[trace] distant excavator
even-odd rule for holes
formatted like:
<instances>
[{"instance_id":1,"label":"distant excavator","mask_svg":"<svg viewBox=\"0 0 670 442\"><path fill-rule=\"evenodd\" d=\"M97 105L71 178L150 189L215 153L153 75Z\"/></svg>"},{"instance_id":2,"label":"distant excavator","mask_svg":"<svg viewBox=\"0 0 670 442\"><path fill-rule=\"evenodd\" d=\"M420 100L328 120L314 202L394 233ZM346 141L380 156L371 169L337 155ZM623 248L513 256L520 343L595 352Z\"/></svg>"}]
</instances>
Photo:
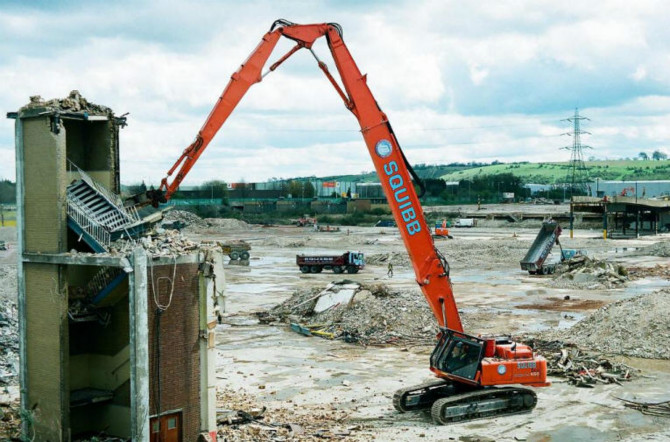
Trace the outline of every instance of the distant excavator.
<instances>
[{"instance_id":1,"label":"distant excavator","mask_svg":"<svg viewBox=\"0 0 670 442\"><path fill-rule=\"evenodd\" d=\"M360 72L344 42L342 28L336 23L301 25L277 19L245 62L232 77L192 144L186 148L162 181L159 189L147 192L146 198L155 206L167 202L250 87L259 82L300 49L308 49L343 101L345 106L358 120L362 134L413 266L417 281L438 322L440 331L437 337L437 344L430 358L430 369L438 377L435 381L402 389L396 392L393 400L395 408L402 412L430 408L435 423L444 424L471 419L532 411L538 401L532 389L515 385L538 387L548 386L546 361L529 347L505 337L478 337L464 333L459 314L453 295L448 262L435 246L414 186L419 186L422 194L425 188L403 153L386 115L380 108L367 85L367 77ZM325 38L340 76L342 88L313 50L313 43L320 37ZM263 68L281 36L294 41L296 45L263 73ZM172 182L167 178L180 168Z\"/></svg>"}]
</instances>

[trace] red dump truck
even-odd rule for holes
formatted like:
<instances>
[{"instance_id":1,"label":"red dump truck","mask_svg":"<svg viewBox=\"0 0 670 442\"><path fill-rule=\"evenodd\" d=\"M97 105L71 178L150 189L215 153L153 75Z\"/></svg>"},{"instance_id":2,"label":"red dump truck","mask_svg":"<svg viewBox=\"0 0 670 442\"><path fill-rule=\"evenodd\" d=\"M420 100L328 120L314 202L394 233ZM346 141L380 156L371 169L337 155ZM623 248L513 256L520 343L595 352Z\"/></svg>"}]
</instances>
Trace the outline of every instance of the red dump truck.
<instances>
[{"instance_id":1,"label":"red dump truck","mask_svg":"<svg viewBox=\"0 0 670 442\"><path fill-rule=\"evenodd\" d=\"M329 270L332 269L334 273L339 274L345 271L351 274L356 273L365 266L364 254L360 252L347 252L339 256L326 255L296 255L296 263L299 267L302 273L321 273L324 269Z\"/></svg>"}]
</instances>

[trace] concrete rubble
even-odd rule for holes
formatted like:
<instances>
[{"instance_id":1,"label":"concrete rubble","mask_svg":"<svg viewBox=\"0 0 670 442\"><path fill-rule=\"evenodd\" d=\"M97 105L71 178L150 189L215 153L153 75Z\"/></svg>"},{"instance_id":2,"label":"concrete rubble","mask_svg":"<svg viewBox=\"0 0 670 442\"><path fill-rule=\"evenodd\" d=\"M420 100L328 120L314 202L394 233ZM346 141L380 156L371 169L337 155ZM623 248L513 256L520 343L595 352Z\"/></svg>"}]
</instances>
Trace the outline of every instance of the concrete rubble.
<instances>
[{"instance_id":1,"label":"concrete rubble","mask_svg":"<svg viewBox=\"0 0 670 442\"><path fill-rule=\"evenodd\" d=\"M176 222L183 223L186 231L196 233L207 233L225 231L237 231L250 229L249 224L241 220L230 218L201 218L197 215L191 212L182 210L172 210L165 213L163 223L171 223Z\"/></svg>"},{"instance_id":2,"label":"concrete rubble","mask_svg":"<svg viewBox=\"0 0 670 442\"><path fill-rule=\"evenodd\" d=\"M45 107L54 109L54 110L74 112L86 112L96 114L111 114L113 113L111 109L105 106L94 104L83 98L78 90L72 90L66 98L60 98L48 100L44 100L41 96L38 95L30 97L30 103L20 109L23 111L33 108L40 108Z\"/></svg>"},{"instance_id":3,"label":"concrete rubble","mask_svg":"<svg viewBox=\"0 0 670 442\"><path fill-rule=\"evenodd\" d=\"M583 255L578 255L571 259L566 261L559 265L551 285L555 287L562 288L597 289L624 287L629 279L626 268L621 265L604 260L599 260Z\"/></svg>"},{"instance_id":4,"label":"concrete rubble","mask_svg":"<svg viewBox=\"0 0 670 442\"><path fill-rule=\"evenodd\" d=\"M158 228L154 233L141 237L136 240L119 240L113 243L110 248L111 254L129 254L138 245L142 246L151 256L173 256L190 253L199 248L199 243L190 240L178 231L174 230L167 230Z\"/></svg>"},{"instance_id":5,"label":"concrete rubble","mask_svg":"<svg viewBox=\"0 0 670 442\"><path fill-rule=\"evenodd\" d=\"M15 302L8 299L0 299L0 387L18 384L19 352L18 323L18 310Z\"/></svg>"},{"instance_id":6,"label":"concrete rubble","mask_svg":"<svg viewBox=\"0 0 670 442\"><path fill-rule=\"evenodd\" d=\"M670 241L666 240L667 241L662 241L646 247L630 252L628 256L651 256L666 257L670 257Z\"/></svg>"},{"instance_id":7,"label":"concrete rubble","mask_svg":"<svg viewBox=\"0 0 670 442\"><path fill-rule=\"evenodd\" d=\"M180 210L172 210L165 213L163 220L164 223L169 223L177 221L185 224L192 227L197 228L202 228L207 227L207 223L201 218L197 215L191 212Z\"/></svg>"},{"instance_id":8,"label":"concrete rubble","mask_svg":"<svg viewBox=\"0 0 670 442\"><path fill-rule=\"evenodd\" d=\"M437 323L422 295L416 292L400 292L392 291L384 284L365 285L346 280L329 283L325 289L298 290L291 298L267 312L262 312L258 314L260 320L265 323L284 322L303 324L307 328L317 328L321 335L326 335L349 342L365 345L406 344L430 344L437 332Z\"/></svg>"},{"instance_id":9,"label":"concrete rubble","mask_svg":"<svg viewBox=\"0 0 670 442\"><path fill-rule=\"evenodd\" d=\"M581 348L597 351L603 354L609 354L652 359L670 359L670 289L662 290L628 299L621 300L604 306L569 329L556 332L552 331L544 335L577 345Z\"/></svg>"},{"instance_id":10,"label":"concrete rubble","mask_svg":"<svg viewBox=\"0 0 670 442\"><path fill-rule=\"evenodd\" d=\"M18 385L19 349L18 324L18 310L16 302L17 285L16 270L15 266L4 265L0 265L0 291L0 388L7 386Z\"/></svg>"}]
</instances>

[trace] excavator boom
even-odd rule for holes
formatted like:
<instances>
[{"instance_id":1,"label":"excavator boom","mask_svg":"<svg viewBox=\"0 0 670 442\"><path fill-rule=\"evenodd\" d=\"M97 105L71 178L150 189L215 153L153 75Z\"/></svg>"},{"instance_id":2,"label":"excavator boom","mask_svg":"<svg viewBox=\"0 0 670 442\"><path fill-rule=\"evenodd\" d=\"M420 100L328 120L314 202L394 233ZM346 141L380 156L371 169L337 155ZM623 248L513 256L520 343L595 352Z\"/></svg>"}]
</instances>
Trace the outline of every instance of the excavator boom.
<instances>
[{"instance_id":1,"label":"excavator boom","mask_svg":"<svg viewBox=\"0 0 670 442\"><path fill-rule=\"evenodd\" d=\"M320 37L325 37L344 88L341 89L323 61L317 59L318 65L334 86L344 103L357 119L364 139L413 265L417 281L441 327L462 331L462 325L452 292L448 263L435 247L413 184L419 180L404 156L386 115L379 107L367 85L367 77L360 72L343 40L341 27L333 23L299 25L279 19L264 36L259 44L247 59L233 75L192 144L188 146L163 179L159 191L149 191L148 195L155 205L166 202L178 188L180 184L251 86L263 80L263 69L281 35L296 42L296 46L269 68L269 73L294 53L303 48L311 50L313 43ZM171 182L167 179L176 171L176 175Z\"/></svg>"},{"instance_id":2,"label":"excavator boom","mask_svg":"<svg viewBox=\"0 0 670 442\"><path fill-rule=\"evenodd\" d=\"M248 58L234 74L192 144L186 148L161 182L159 189L147 192L147 196L155 206L168 201L248 90L299 50L306 49L312 53L318 65L343 101L344 105L356 118L415 272L416 279L440 327L437 345L431 357L431 369L440 379L435 382L399 390L394 397L394 405L401 412L432 406L432 414L436 422L443 424L459 420L509 414L530 411L536 404L536 394L527 388L496 386L514 384L546 386L546 360L533 354L529 347L500 338L483 338L465 335L453 295L448 262L435 246L414 186L423 186L402 151L386 115L379 107L367 84L367 76L361 73L343 40L341 27L334 23L300 25L278 19ZM341 87L324 62L317 57L312 48L315 40L324 36L340 77ZM281 36L294 41L296 45L275 62L263 74L263 69ZM167 180L176 170L176 175L172 181Z\"/></svg>"}]
</instances>

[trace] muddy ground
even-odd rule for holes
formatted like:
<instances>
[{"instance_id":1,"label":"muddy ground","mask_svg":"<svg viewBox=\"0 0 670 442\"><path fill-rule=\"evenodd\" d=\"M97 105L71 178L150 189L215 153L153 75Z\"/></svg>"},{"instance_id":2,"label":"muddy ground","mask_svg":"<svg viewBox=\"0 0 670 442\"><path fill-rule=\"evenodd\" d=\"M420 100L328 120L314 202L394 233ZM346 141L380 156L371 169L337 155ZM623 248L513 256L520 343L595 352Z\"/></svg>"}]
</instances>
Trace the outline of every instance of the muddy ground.
<instances>
[{"instance_id":1,"label":"muddy ground","mask_svg":"<svg viewBox=\"0 0 670 442\"><path fill-rule=\"evenodd\" d=\"M339 232L325 233L297 227L251 227L223 223L205 230L187 229L192 240L244 239L252 245L250 261L226 264L227 293L224 323L218 326L216 374L220 392L219 408L248 411L267 407L262 424L257 423L221 426L220 440L318 440L327 439L398 441L431 440L525 440L548 441L579 440L666 440L670 435L670 419L647 416L624 407L617 397L653 400L669 400L670 366L669 360L639 359L613 355L613 359L643 370L643 376L631 382L580 389L554 377L552 387L537 389L539 404L532 413L437 428L426 413L399 414L392 408L391 397L396 389L429 380L428 359L432 347L423 339L398 345L366 346L296 334L286 324L266 325L258 322L256 312L269 310L293 296L296 290L319 289L343 277L326 271L319 274L301 274L295 264L296 253L340 254L348 250L359 250L370 256L393 256L394 277L388 278L386 262L367 266L362 272L345 277L367 285L384 283L394 290L420 295L411 266L403 259L404 247L396 228L345 227ZM624 288L585 290L551 287L549 276L531 276L519 269L519 262L537 233L537 228L481 228L453 229L454 240L438 240L438 246L450 262L455 296L467 331L473 334L526 334L567 329L605 305L670 286L665 273L640 271ZM667 268L670 257L633 256L635 251L670 237L661 235L633 240L602 241L599 231L577 230L573 239L562 237L563 247L585 249L591 257L606 258L639 269ZM11 251L1 252L0 263L11 267L17 256Z\"/></svg>"},{"instance_id":2,"label":"muddy ground","mask_svg":"<svg viewBox=\"0 0 670 442\"><path fill-rule=\"evenodd\" d=\"M566 384L563 379L553 378L553 386L536 390L540 401L533 413L436 428L425 413L400 414L394 410L390 400L395 389L429 380L428 357L432 348L424 343L366 347L297 334L285 325L259 325L254 312L268 310L290 297L296 289L321 288L342 277L333 273L301 274L295 264L296 253L338 253L357 249L371 256L390 255L394 261L394 276L388 279L386 262L367 266L361 273L345 277L366 284L386 283L393 290L415 292L419 296L411 265L396 254L404 255L402 241L394 228L349 228L335 233L313 232L310 228L286 227L222 230L220 238L246 239L253 247L248 265L234 263L227 265L227 294L225 323L219 326L217 374L221 390L233 390L253 398L255 405L278 411L292 410L298 421L311 413L321 417L325 406L338 412L334 428L345 428L347 440L540 440L661 440L670 435L670 421L626 409L616 397L669 400L670 362L615 356L610 358L643 370L644 376L624 385L600 385L588 390ZM605 305L670 286L669 279L654 276L638 278L617 289L583 290L552 288L548 276L531 276L519 269L519 264L538 229L492 228L453 229L454 240L440 240L437 244L450 261L455 295L469 333L521 335L568 328ZM670 264L669 258L629 256L631 252L665 238L661 236L634 240L602 241L599 231L575 231L575 238L562 237L563 247L585 249L592 256L644 268ZM259 426L253 434L259 440L272 440L276 433L270 428ZM249 435L241 429L225 431L228 438L243 440ZM291 414L283 413L277 421L290 424ZM312 434L282 436L304 441ZM209 234L199 239L220 239Z\"/></svg>"}]
</instances>

